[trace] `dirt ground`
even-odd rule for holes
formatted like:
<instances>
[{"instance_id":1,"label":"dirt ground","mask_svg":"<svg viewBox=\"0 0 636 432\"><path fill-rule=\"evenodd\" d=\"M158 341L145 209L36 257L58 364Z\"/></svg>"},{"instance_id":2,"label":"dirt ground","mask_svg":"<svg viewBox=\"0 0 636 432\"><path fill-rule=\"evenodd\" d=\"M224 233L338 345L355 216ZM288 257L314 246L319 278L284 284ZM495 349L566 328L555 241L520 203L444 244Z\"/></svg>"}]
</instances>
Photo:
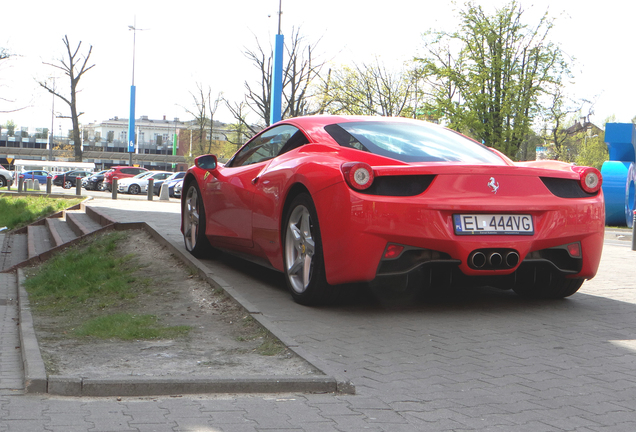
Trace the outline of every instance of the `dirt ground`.
<instances>
[{"instance_id":1,"label":"dirt ground","mask_svg":"<svg viewBox=\"0 0 636 432\"><path fill-rule=\"evenodd\" d=\"M129 231L127 240L120 245L122 254L135 254L144 266L135 276L152 278L151 291L138 297L134 307L135 313L156 315L164 326L186 325L193 327L188 336L172 340L152 340L120 341L70 337L68 332L60 331L64 317L33 313L38 341L49 375L99 378L129 376L204 376L208 377L289 376L321 374L309 364L289 350L251 319L244 310L221 292L216 292L204 281L195 276L176 258L152 239L145 231ZM279 345L276 355L264 355L260 353L263 343L274 340Z\"/></svg>"}]
</instances>

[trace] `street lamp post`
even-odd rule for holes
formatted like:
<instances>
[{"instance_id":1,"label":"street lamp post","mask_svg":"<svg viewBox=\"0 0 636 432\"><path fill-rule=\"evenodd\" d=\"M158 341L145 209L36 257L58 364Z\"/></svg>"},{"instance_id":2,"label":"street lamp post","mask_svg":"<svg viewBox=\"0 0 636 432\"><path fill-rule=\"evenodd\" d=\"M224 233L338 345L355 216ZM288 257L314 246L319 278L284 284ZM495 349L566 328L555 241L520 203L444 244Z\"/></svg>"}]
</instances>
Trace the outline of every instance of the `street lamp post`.
<instances>
[{"instance_id":1,"label":"street lamp post","mask_svg":"<svg viewBox=\"0 0 636 432\"><path fill-rule=\"evenodd\" d=\"M51 125L51 129L49 135L49 142L48 146L49 154L49 161L53 161L53 148L54 126L54 121L55 113L54 115L55 98L55 94L53 94L52 97L52 106ZM55 90L55 78L51 78L53 79L53 90Z\"/></svg>"}]
</instances>

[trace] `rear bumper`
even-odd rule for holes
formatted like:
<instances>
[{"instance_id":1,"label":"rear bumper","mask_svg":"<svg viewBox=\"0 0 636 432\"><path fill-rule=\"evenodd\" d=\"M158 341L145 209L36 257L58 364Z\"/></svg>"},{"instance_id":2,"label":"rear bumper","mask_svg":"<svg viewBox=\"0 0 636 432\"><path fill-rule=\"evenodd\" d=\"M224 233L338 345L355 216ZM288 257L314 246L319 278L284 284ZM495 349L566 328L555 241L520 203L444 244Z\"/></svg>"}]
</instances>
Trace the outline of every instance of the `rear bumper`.
<instances>
[{"instance_id":1,"label":"rear bumper","mask_svg":"<svg viewBox=\"0 0 636 432\"><path fill-rule=\"evenodd\" d=\"M495 202L497 206L477 200L460 205L458 200L442 201L421 195L414 197L389 197L364 195L354 192L343 184L337 184L321 192L314 197L320 223L327 279L332 284L366 281L391 273L407 273L424 268L454 267L462 275L475 278L511 275L521 268L529 266L547 266L566 276L590 279L596 274L602 251L604 232L604 209L602 193L595 197L573 200L542 195L535 198L527 196ZM533 235L459 236L454 233L453 214L474 212L532 214L536 230ZM515 251L519 259L513 266L476 268L468 264L472 253L481 250ZM581 243L582 258L576 262L569 262L545 252L575 242ZM405 245L406 255L400 256L398 265L382 260L387 244Z\"/></svg>"}]
</instances>

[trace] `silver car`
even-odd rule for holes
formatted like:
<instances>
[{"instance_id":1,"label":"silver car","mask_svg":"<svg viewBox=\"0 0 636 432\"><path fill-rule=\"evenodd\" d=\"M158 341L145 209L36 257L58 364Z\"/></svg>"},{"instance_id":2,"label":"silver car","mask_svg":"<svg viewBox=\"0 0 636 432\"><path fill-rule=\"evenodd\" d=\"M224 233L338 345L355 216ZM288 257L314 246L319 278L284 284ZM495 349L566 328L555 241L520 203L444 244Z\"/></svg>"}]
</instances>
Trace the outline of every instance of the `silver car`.
<instances>
[{"instance_id":1,"label":"silver car","mask_svg":"<svg viewBox=\"0 0 636 432\"><path fill-rule=\"evenodd\" d=\"M0 167L0 188L10 186L13 184L13 176L11 172L5 169L1 166Z\"/></svg>"}]
</instances>

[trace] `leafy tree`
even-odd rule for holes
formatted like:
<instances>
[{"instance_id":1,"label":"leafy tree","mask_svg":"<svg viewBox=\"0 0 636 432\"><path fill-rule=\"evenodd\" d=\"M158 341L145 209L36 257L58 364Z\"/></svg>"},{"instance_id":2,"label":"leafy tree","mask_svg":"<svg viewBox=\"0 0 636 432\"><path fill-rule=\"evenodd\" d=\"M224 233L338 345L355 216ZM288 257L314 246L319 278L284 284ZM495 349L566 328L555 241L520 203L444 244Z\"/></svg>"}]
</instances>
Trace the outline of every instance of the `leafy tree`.
<instances>
[{"instance_id":1,"label":"leafy tree","mask_svg":"<svg viewBox=\"0 0 636 432\"><path fill-rule=\"evenodd\" d=\"M10 120L9 120L1 127L8 130L7 131L8 136L14 136L15 132L16 125L14 121Z\"/></svg>"},{"instance_id":2,"label":"leafy tree","mask_svg":"<svg viewBox=\"0 0 636 432\"><path fill-rule=\"evenodd\" d=\"M412 89L415 84L414 76L406 71L391 72L376 59L375 64L356 64L352 67L345 66L334 71L330 70L326 81L322 84L320 92L322 95L320 112L325 112L333 114L364 115L401 116L406 109L413 95Z\"/></svg>"},{"instance_id":3,"label":"leafy tree","mask_svg":"<svg viewBox=\"0 0 636 432\"><path fill-rule=\"evenodd\" d=\"M609 160L609 155L608 148L604 140L604 132L602 132L593 137L584 137L583 144L579 150L576 158L575 159L575 164L583 166L591 166L600 170L605 161Z\"/></svg>"},{"instance_id":4,"label":"leafy tree","mask_svg":"<svg viewBox=\"0 0 636 432\"><path fill-rule=\"evenodd\" d=\"M92 69L95 65L88 66L88 62L92 51L92 45L85 56L79 53L82 44L81 40L73 51L67 36L65 34L63 41L66 48L66 53L68 57L60 59L59 64L43 63L61 70L70 78L70 94L64 95L56 90L55 87L44 81L37 82L38 84L52 94L61 99L70 106L71 116L61 116L61 118L68 118L72 119L73 129L74 157L77 162L82 162L82 144L79 125L79 118L84 112L78 112L77 105L77 99L78 85L81 78L88 70Z\"/></svg>"},{"instance_id":5,"label":"leafy tree","mask_svg":"<svg viewBox=\"0 0 636 432\"><path fill-rule=\"evenodd\" d=\"M532 27L522 22L523 12L518 2L514 0L491 15L486 14L481 6L469 2L459 12L460 24L455 32L432 32L427 35L432 39L427 46L428 54L418 60L424 77L430 82L433 91L434 105L440 116L450 127L468 134L512 157L516 155L521 145L529 134L534 116L544 109L540 102L541 96L560 87L564 77L569 75L568 65L560 48L547 39L554 22L546 14Z\"/></svg>"}]
</instances>

